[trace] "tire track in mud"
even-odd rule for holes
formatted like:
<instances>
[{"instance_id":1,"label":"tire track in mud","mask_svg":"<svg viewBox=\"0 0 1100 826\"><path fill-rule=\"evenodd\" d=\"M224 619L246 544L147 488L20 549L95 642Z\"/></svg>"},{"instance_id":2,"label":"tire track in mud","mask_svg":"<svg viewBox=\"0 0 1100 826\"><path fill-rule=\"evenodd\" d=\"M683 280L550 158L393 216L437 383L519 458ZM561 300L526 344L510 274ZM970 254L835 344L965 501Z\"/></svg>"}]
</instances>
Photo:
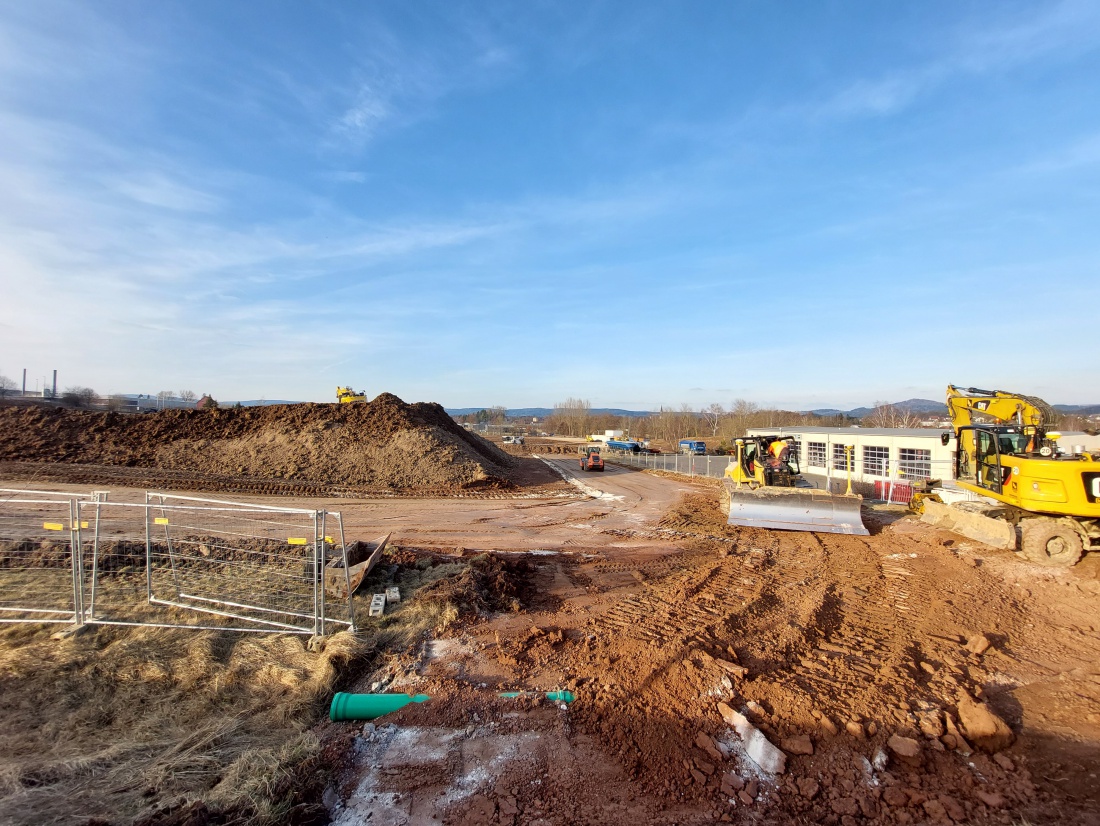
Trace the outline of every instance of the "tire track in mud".
<instances>
[{"instance_id":1,"label":"tire track in mud","mask_svg":"<svg viewBox=\"0 0 1100 826\"><path fill-rule=\"evenodd\" d=\"M910 705L921 706L934 695L950 694L964 677L946 653L952 644L945 641L944 652L923 652L906 627L926 609L921 598L935 587L929 565L916 565L908 553L897 552L897 542L840 535L746 530L738 533L733 554L687 554L667 567L647 570L641 565L597 565L593 572L634 572L643 589L618 599L593 622L613 635L655 647L648 671L635 676L641 686L649 687L658 675L693 650L730 653L760 685L761 693L781 689L786 696L799 697L808 705L848 713L905 718ZM920 664L930 658L950 667L922 672Z\"/></svg>"},{"instance_id":2,"label":"tire track in mud","mask_svg":"<svg viewBox=\"0 0 1100 826\"><path fill-rule=\"evenodd\" d=\"M375 499L433 498L489 500L519 500L551 496L556 499L583 500L585 495L572 491L554 491L548 494L529 491L491 489L487 490L421 487L405 489L334 485L318 482L304 482L274 478L231 477L164 468L122 467L105 465L36 463L5 461L0 463L0 473L8 478L72 484L118 484L129 487L164 488L192 491L296 497L370 498Z\"/></svg>"}]
</instances>

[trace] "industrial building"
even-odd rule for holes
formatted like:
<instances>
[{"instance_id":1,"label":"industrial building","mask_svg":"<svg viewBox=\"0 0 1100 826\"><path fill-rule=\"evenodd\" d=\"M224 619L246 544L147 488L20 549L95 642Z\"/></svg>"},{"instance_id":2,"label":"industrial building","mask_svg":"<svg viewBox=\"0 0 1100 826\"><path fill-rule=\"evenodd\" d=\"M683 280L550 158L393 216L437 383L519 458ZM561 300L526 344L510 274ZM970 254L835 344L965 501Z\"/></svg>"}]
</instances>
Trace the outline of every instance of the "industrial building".
<instances>
[{"instance_id":1,"label":"industrial building","mask_svg":"<svg viewBox=\"0 0 1100 826\"><path fill-rule=\"evenodd\" d=\"M751 428L748 435L778 435L795 437L794 447L801 471L808 480L822 487L827 478L848 478L848 456L852 457L851 478L854 483L872 484L892 481L915 482L931 478L948 480L952 478L955 443L952 438L945 447L941 437L951 430L931 428L882 428L792 426L777 428ZM849 453L844 446L852 446Z\"/></svg>"}]
</instances>

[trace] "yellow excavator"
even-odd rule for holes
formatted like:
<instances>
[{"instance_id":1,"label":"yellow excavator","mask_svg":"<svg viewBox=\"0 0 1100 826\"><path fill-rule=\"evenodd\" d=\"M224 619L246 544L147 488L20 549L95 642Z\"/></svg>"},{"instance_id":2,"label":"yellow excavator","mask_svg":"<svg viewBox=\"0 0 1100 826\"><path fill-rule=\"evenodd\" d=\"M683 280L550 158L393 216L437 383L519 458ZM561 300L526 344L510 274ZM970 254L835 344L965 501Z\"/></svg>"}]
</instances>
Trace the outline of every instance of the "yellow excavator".
<instances>
[{"instance_id":1,"label":"yellow excavator","mask_svg":"<svg viewBox=\"0 0 1100 826\"><path fill-rule=\"evenodd\" d=\"M865 535L869 534L860 516L862 497L855 494L835 494L813 488L801 475L793 436L764 435L739 438L735 440L736 449L724 474L722 498L723 509L728 508L728 524L772 529Z\"/></svg>"},{"instance_id":2,"label":"yellow excavator","mask_svg":"<svg viewBox=\"0 0 1100 826\"><path fill-rule=\"evenodd\" d=\"M953 436L957 442L954 473L958 486L1002 503L993 517L971 513L962 517L958 532L981 539L984 527L979 520L995 518L1008 525L1013 550L1018 528L1020 552L1029 560L1042 565L1065 567L1074 565L1086 550L1100 550L1100 458L1083 451L1067 453L1058 447L1059 434L1052 429L1058 414L1042 399L996 390L947 386L947 401L953 432L943 434L945 446Z\"/></svg>"},{"instance_id":3,"label":"yellow excavator","mask_svg":"<svg viewBox=\"0 0 1100 826\"><path fill-rule=\"evenodd\" d=\"M346 403L363 402L367 401L366 394L361 393L357 393L350 387L344 387L338 386L336 389L337 398L339 403Z\"/></svg>"}]
</instances>

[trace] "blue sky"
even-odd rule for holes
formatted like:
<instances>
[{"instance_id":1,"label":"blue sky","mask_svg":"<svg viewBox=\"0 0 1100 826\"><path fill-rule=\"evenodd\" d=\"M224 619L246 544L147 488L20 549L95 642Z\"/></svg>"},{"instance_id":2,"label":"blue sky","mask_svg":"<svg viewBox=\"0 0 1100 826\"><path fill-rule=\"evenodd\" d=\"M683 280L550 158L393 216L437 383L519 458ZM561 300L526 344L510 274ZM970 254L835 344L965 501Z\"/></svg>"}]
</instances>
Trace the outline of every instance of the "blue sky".
<instances>
[{"instance_id":1,"label":"blue sky","mask_svg":"<svg viewBox=\"0 0 1100 826\"><path fill-rule=\"evenodd\" d=\"M792 408L855 405L914 397L941 398L947 383L1011 389L1067 404L1100 402L1095 322L1100 299L1100 3L1015 2L405 3L44 2L0 5L0 374L33 381L58 368L60 386L87 385L103 393L191 389L225 399L265 397L331 401L336 384L452 406L550 406L569 397L634 409L750 400Z\"/></svg>"}]
</instances>

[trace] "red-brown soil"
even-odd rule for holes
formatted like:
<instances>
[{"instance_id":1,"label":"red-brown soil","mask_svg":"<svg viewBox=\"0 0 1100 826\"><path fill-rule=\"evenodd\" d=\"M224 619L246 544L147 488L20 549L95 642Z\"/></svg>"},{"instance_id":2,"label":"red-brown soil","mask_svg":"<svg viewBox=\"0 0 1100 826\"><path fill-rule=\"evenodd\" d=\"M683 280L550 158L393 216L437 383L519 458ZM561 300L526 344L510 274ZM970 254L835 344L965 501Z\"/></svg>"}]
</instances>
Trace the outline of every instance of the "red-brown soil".
<instances>
[{"instance_id":1,"label":"red-brown soil","mask_svg":"<svg viewBox=\"0 0 1100 826\"><path fill-rule=\"evenodd\" d=\"M523 606L519 612L469 614L436 639L360 683L393 680L386 689L430 694L433 699L384 719L341 760L336 823L351 823L374 806L378 823L656 823L1023 823L1096 824L1100 800L1094 777L1100 756L1100 641L1096 639L1097 559L1069 571L1047 571L890 512L866 513L874 535L865 537L749 530L726 526L713 491L699 490L641 533L667 541L664 555L595 548L588 554L517 558L506 579ZM718 711L719 701L744 712L775 745L787 746L787 773L773 776L756 767ZM993 753L966 741L959 708L973 699L986 704L1012 728L1016 742ZM538 699L500 700L498 690L541 690L571 688L578 698L567 710ZM902 758L887 745L894 735L916 741L917 754ZM326 724L334 737L354 724ZM615 538L633 533L607 526Z\"/></svg>"},{"instance_id":2,"label":"red-brown soil","mask_svg":"<svg viewBox=\"0 0 1100 826\"><path fill-rule=\"evenodd\" d=\"M549 472L532 481L515 460L488 441L459 427L437 403L408 404L385 392L369 403L280 405L207 411L170 409L153 414L104 413L46 407L0 406L0 464L9 475L72 483L112 482L133 485L186 487L190 489L312 495L353 492L381 492L503 490L553 481Z\"/></svg>"}]
</instances>

